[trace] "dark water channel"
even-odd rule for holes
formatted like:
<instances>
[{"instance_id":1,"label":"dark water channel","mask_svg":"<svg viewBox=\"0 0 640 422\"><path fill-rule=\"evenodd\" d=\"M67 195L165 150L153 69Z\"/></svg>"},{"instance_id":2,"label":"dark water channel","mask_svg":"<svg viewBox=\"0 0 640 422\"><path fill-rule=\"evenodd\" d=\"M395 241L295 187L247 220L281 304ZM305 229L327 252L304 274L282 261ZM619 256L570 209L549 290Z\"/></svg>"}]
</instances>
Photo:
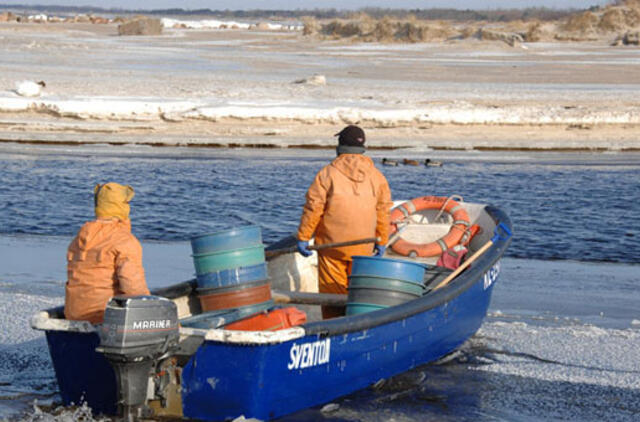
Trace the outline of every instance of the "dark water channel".
<instances>
[{"instance_id":1,"label":"dark water channel","mask_svg":"<svg viewBox=\"0 0 640 422\"><path fill-rule=\"evenodd\" d=\"M137 190L132 206L133 230L140 239L185 240L193 235L255 222L261 226L267 244L295 231L306 189L319 169L333 158L333 151L275 150L239 150L114 147L104 150L43 147L0 153L0 234L73 235L83 222L92 218L92 189L95 183L113 181L131 185ZM407 151L390 153L372 152L372 156L389 181L394 199L405 199L425 195L461 195L469 202L486 202L502 207L512 218L516 232L509 256L542 259L569 259L583 261L635 262L640 254L640 156L636 154L481 153L461 152L436 155L445 164L441 167L408 166L382 167L381 156L435 157L433 153Z\"/></svg>"}]
</instances>

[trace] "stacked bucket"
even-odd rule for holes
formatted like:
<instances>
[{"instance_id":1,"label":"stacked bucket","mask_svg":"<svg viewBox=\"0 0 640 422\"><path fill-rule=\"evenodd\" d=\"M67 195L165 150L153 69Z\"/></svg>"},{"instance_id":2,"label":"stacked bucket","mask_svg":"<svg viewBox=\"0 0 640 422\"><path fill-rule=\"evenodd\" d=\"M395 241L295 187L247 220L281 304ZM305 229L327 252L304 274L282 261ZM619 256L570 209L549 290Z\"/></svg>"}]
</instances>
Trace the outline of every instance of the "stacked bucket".
<instances>
[{"instance_id":1,"label":"stacked bucket","mask_svg":"<svg viewBox=\"0 0 640 422\"><path fill-rule=\"evenodd\" d=\"M370 256L354 256L349 281L346 315L354 315L373 311L400 304L421 297L425 291L424 283L425 271L424 265L408 261Z\"/></svg>"},{"instance_id":2,"label":"stacked bucket","mask_svg":"<svg viewBox=\"0 0 640 422\"><path fill-rule=\"evenodd\" d=\"M193 258L197 279L197 291L203 313L191 321L181 324L198 328L215 328L214 319L226 314L226 322L248 316L274 307L267 270L260 226L245 226L195 237L191 239Z\"/></svg>"}]
</instances>

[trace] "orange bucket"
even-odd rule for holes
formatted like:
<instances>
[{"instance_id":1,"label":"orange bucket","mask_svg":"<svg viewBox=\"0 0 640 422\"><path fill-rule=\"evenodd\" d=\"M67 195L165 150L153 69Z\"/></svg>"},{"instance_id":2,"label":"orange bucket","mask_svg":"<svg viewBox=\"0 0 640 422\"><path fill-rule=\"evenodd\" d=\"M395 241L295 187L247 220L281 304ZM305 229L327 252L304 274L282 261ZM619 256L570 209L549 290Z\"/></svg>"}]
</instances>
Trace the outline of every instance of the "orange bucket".
<instances>
[{"instance_id":1,"label":"orange bucket","mask_svg":"<svg viewBox=\"0 0 640 422\"><path fill-rule=\"evenodd\" d=\"M213 311L234 308L265 302L271 300L271 291L269 282L261 281L257 283L248 283L235 286L230 288L198 289L201 306L203 312Z\"/></svg>"},{"instance_id":2,"label":"orange bucket","mask_svg":"<svg viewBox=\"0 0 640 422\"><path fill-rule=\"evenodd\" d=\"M267 313L265 312L259 314L239 321L234 322L225 326L224 329L232 330L251 331L275 331L284 329L299 325L306 322L306 313L294 307L276 309Z\"/></svg>"}]
</instances>

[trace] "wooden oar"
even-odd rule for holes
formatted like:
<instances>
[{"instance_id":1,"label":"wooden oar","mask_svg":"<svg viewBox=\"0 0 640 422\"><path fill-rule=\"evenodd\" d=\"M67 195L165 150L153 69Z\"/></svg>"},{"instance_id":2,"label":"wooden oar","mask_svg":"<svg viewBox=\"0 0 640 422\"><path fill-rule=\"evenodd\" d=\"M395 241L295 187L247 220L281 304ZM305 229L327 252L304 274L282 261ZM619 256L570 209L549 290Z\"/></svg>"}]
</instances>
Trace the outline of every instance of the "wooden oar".
<instances>
[{"instance_id":1,"label":"wooden oar","mask_svg":"<svg viewBox=\"0 0 640 422\"><path fill-rule=\"evenodd\" d=\"M380 240L377 236L372 238L367 238L349 241L342 242L330 243L318 245L310 245L308 248L311 250L320 250L328 248L334 248L339 247L356 245L370 243L375 243ZM267 260L268 260L280 255L297 251L297 246L293 246L288 248L272 250L265 250L265 256Z\"/></svg>"},{"instance_id":2,"label":"wooden oar","mask_svg":"<svg viewBox=\"0 0 640 422\"><path fill-rule=\"evenodd\" d=\"M465 269L478 258L496 242L499 238L508 239L512 234L508 227L501 222L494 230L494 236L478 250L468 259L456 269L437 285L433 288L433 292L434 291L445 286ZM499 232L499 228L506 234L503 237Z\"/></svg>"}]
</instances>

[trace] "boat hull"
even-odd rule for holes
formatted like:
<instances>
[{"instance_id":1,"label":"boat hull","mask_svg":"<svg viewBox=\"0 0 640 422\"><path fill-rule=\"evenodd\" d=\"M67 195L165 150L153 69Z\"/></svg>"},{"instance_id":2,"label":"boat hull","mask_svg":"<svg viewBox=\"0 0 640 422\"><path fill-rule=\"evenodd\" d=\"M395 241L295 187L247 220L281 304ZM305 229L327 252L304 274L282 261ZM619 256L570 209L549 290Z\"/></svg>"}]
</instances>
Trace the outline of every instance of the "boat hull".
<instances>
[{"instance_id":1,"label":"boat hull","mask_svg":"<svg viewBox=\"0 0 640 422\"><path fill-rule=\"evenodd\" d=\"M275 418L330 401L389 377L438 359L456 349L478 330L487 311L499 263L492 267L493 282L486 283L484 274L467 290L455 298L427 311L389 323L358 331L324 337L321 333L274 345L230 345L222 342L206 341L184 368L182 379L184 415L191 418L211 420L224 420L242 415L266 420Z\"/></svg>"},{"instance_id":2,"label":"boat hull","mask_svg":"<svg viewBox=\"0 0 640 422\"><path fill-rule=\"evenodd\" d=\"M281 332L256 333L235 331L180 329L183 337L201 337L196 347L187 354L181 376L181 391L182 415L188 418L204 420L225 420L241 416L268 420L331 401L384 379L438 359L457 349L478 330L488 310L493 288L500 272L500 260L511 240L507 238L493 238L491 247L450 283L415 300L376 311L342 318L307 323ZM85 322L63 320L62 308L33 316L32 327L45 331L64 405L85 401L97 413L114 414L116 410L116 385L114 373L105 358L95 351L99 341L94 327ZM182 303L189 303L195 297L190 283L183 283L156 293ZM484 218L489 228L500 224L511 230L510 220L501 210L486 206Z\"/></svg>"},{"instance_id":3,"label":"boat hull","mask_svg":"<svg viewBox=\"0 0 640 422\"><path fill-rule=\"evenodd\" d=\"M100 340L96 332L81 332L49 330L45 333L62 400L64 405L77 405L86 402L95 414L115 414L117 410L117 387L115 373L112 367L102 354L95 351L99 344Z\"/></svg>"}]
</instances>

